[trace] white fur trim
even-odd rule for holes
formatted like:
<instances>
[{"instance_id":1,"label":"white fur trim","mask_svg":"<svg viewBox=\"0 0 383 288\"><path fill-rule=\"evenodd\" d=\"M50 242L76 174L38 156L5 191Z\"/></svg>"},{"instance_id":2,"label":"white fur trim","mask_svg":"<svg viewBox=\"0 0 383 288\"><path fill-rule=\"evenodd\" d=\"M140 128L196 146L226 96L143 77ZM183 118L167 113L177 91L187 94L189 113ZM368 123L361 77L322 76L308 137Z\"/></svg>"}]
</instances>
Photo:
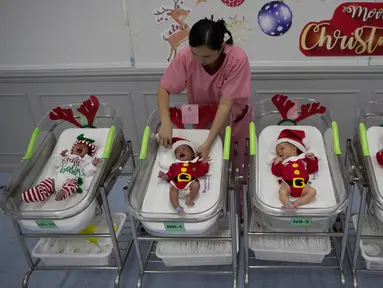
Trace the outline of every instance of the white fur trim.
<instances>
[{"instance_id":1,"label":"white fur trim","mask_svg":"<svg viewBox=\"0 0 383 288\"><path fill-rule=\"evenodd\" d=\"M191 147L191 148L196 156L197 153L196 148L194 144L192 142L184 140L180 140L176 142L172 145L172 150L174 155L175 154L176 149L181 146L183 145L187 145L187 146Z\"/></svg>"},{"instance_id":2,"label":"white fur trim","mask_svg":"<svg viewBox=\"0 0 383 288\"><path fill-rule=\"evenodd\" d=\"M306 147L306 149L309 144L309 140L306 136L305 139L304 137L302 141L303 145L307 146Z\"/></svg>"},{"instance_id":3,"label":"white fur trim","mask_svg":"<svg viewBox=\"0 0 383 288\"><path fill-rule=\"evenodd\" d=\"M295 141L288 138L282 138L277 140L277 145L285 142L288 143L292 144L293 145L298 148L298 149L304 153L306 152L306 148L301 144L300 143Z\"/></svg>"},{"instance_id":4,"label":"white fur trim","mask_svg":"<svg viewBox=\"0 0 383 288\"><path fill-rule=\"evenodd\" d=\"M286 159L282 162L282 164L286 164L287 162L292 161L294 162L300 159L304 159L305 158L305 154L303 153L297 156L292 156Z\"/></svg>"}]
</instances>

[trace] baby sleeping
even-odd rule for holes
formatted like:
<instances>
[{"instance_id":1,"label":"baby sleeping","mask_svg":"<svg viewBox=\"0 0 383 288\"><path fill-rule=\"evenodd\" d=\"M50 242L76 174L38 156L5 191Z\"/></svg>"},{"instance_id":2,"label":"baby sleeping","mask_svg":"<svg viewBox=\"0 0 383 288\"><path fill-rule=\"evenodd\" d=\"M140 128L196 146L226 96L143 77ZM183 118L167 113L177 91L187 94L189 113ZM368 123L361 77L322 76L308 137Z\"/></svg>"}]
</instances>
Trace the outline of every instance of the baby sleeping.
<instances>
[{"instance_id":1,"label":"baby sleeping","mask_svg":"<svg viewBox=\"0 0 383 288\"><path fill-rule=\"evenodd\" d=\"M53 164L57 174L55 178L48 178L44 180L36 186L21 194L23 201L27 203L34 202L41 202L46 201L55 191L56 193L55 201L63 200L72 195L83 192L81 186L83 182L82 177L92 176L96 172L96 168L100 161L98 158L93 158L96 152L96 147L93 139L84 138L84 134L77 136L77 140L73 145L69 156L66 149L54 157Z\"/></svg>"},{"instance_id":2,"label":"baby sleeping","mask_svg":"<svg viewBox=\"0 0 383 288\"><path fill-rule=\"evenodd\" d=\"M318 158L312 153L307 153L306 148L304 144L305 140L305 132L301 130L284 129L280 134L277 141L276 152L276 156L272 164L272 173L276 176L280 178L279 198L284 208L295 208L312 202L316 195L316 190L311 186L310 179L310 174L316 173L318 170ZM290 201L290 197L297 199L294 201Z\"/></svg>"},{"instance_id":3,"label":"baby sleeping","mask_svg":"<svg viewBox=\"0 0 383 288\"><path fill-rule=\"evenodd\" d=\"M176 210L179 215L184 215L184 208L179 203L179 198L186 198L185 204L189 206L194 206L194 200L198 195L200 188L200 184L198 178L205 176L209 170L209 164L210 158L205 159L201 159L201 157L196 157L196 150L193 144L187 140L179 138L173 138L172 151L176 159L176 160L170 167L167 173L159 171L158 177L166 181L171 184L169 195L172 206Z\"/></svg>"}]
</instances>

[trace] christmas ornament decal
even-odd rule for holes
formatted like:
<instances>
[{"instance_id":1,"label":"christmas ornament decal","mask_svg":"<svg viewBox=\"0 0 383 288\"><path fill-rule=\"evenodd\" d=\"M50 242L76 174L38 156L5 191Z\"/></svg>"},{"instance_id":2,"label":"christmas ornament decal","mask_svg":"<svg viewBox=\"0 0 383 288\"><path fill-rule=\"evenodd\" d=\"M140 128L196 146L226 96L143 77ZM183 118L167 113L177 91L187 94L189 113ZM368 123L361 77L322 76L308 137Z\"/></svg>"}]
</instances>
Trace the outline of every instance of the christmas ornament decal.
<instances>
[{"instance_id":1,"label":"christmas ornament decal","mask_svg":"<svg viewBox=\"0 0 383 288\"><path fill-rule=\"evenodd\" d=\"M291 28L293 16L292 12L286 4L281 1L273 1L264 5L259 12L258 17L258 22L259 26L263 32L267 35L272 36L282 36Z\"/></svg>"},{"instance_id":2,"label":"christmas ornament decal","mask_svg":"<svg viewBox=\"0 0 383 288\"><path fill-rule=\"evenodd\" d=\"M228 29L231 33L235 44L238 45L242 43L245 43L247 39L247 35L251 30L250 26L248 22L245 18L243 15L243 17L238 19L237 15L233 17L229 17L229 18L231 22L227 21L227 27Z\"/></svg>"},{"instance_id":3,"label":"christmas ornament decal","mask_svg":"<svg viewBox=\"0 0 383 288\"><path fill-rule=\"evenodd\" d=\"M245 0L221 0L223 4L224 3L227 6L233 8L238 7L243 4Z\"/></svg>"},{"instance_id":4,"label":"christmas ornament decal","mask_svg":"<svg viewBox=\"0 0 383 288\"><path fill-rule=\"evenodd\" d=\"M191 10L186 9L180 6L184 4L184 1L180 0L173 0L174 7L170 8L164 8L163 6L159 9L153 12L153 14L156 18L156 23L159 24L172 20L173 22L169 28L161 34L164 41L168 42L170 49L170 54L166 61L169 61L175 57L177 53L179 46L183 44L188 40L190 29L188 23L185 22L185 19L189 17Z\"/></svg>"}]
</instances>

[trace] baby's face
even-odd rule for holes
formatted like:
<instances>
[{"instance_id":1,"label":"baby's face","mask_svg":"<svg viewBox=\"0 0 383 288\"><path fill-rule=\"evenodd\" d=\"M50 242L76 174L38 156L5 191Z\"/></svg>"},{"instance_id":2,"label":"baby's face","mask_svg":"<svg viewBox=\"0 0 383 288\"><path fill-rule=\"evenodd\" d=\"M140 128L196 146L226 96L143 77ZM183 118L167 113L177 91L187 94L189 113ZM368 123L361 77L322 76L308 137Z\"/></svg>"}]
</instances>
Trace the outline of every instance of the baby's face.
<instances>
[{"instance_id":1,"label":"baby's face","mask_svg":"<svg viewBox=\"0 0 383 288\"><path fill-rule=\"evenodd\" d=\"M183 161L189 161L193 160L195 156L193 150L188 146L186 145L182 145L178 147L177 148L175 151L176 159Z\"/></svg>"},{"instance_id":2,"label":"baby's face","mask_svg":"<svg viewBox=\"0 0 383 288\"><path fill-rule=\"evenodd\" d=\"M80 143L78 144L77 144L73 147L72 154L77 155L83 158L85 155L89 153L89 147L84 144Z\"/></svg>"},{"instance_id":3,"label":"baby's face","mask_svg":"<svg viewBox=\"0 0 383 288\"><path fill-rule=\"evenodd\" d=\"M279 143L276 148L276 152L277 156L282 158L284 160L288 158L293 156L297 156L297 148L293 145L289 143Z\"/></svg>"}]
</instances>

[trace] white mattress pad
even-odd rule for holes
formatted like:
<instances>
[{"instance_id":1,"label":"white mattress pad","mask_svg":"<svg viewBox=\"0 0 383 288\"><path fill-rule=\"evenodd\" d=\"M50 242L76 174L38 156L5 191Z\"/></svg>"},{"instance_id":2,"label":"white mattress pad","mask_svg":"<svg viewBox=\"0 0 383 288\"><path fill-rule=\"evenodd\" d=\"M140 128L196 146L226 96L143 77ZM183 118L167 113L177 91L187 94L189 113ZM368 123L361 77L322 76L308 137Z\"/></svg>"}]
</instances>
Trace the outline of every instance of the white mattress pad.
<instances>
[{"instance_id":1,"label":"white mattress pad","mask_svg":"<svg viewBox=\"0 0 383 288\"><path fill-rule=\"evenodd\" d=\"M158 178L158 174L160 170L166 173L168 168L175 160L172 154L172 149L161 146L158 151L156 159L153 166L142 208L142 213L159 214L166 214L170 221L181 218L172 207L169 197L170 184L162 179ZM185 199L180 199L180 205L184 207L185 213L194 215L202 213L210 209L217 204L221 191L221 177L223 161L223 145L221 139L217 137L212 146L210 154L211 161L209 171L207 175L199 179L200 183L200 192L196 199L194 207L189 207L185 205ZM196 147L202 145L208 136L209 130L193 129L173 129L173 137L178 137L186 139L193 142ZM204 231L208 231L216 221L216 217L204 222L194 223L185 223L185 234L197 234ZM163 223L143 222L144 227L150 231L167 234Z\"/></svg>"},{"instance_id":2,"label":"white mattress pad","mask_svg":"<svg viewBox=\"0 0 383 288\"><path fill-rule=\"evenodd\" d=\"M272 125L263 129L259 136L258 143L256 176L257 190L257 195L264 204L276 208L281 208L282 204L280 203L278 191L280 186L278 182L278 178L271 173L271 161L275 156L275 149L279 133L284 129L295 129L304 131L309 142L307 146L307 152L312 152L319 158L319 168L318 172L311 176L311 180L312 186L316 189L317 193L315 199L304 207L307 208L323 208L332 207L337 204L328 161L326 156L326 152L323 138L320 132L316 127L310 126L282 126Z\"/></svg>"}]
</instances>

